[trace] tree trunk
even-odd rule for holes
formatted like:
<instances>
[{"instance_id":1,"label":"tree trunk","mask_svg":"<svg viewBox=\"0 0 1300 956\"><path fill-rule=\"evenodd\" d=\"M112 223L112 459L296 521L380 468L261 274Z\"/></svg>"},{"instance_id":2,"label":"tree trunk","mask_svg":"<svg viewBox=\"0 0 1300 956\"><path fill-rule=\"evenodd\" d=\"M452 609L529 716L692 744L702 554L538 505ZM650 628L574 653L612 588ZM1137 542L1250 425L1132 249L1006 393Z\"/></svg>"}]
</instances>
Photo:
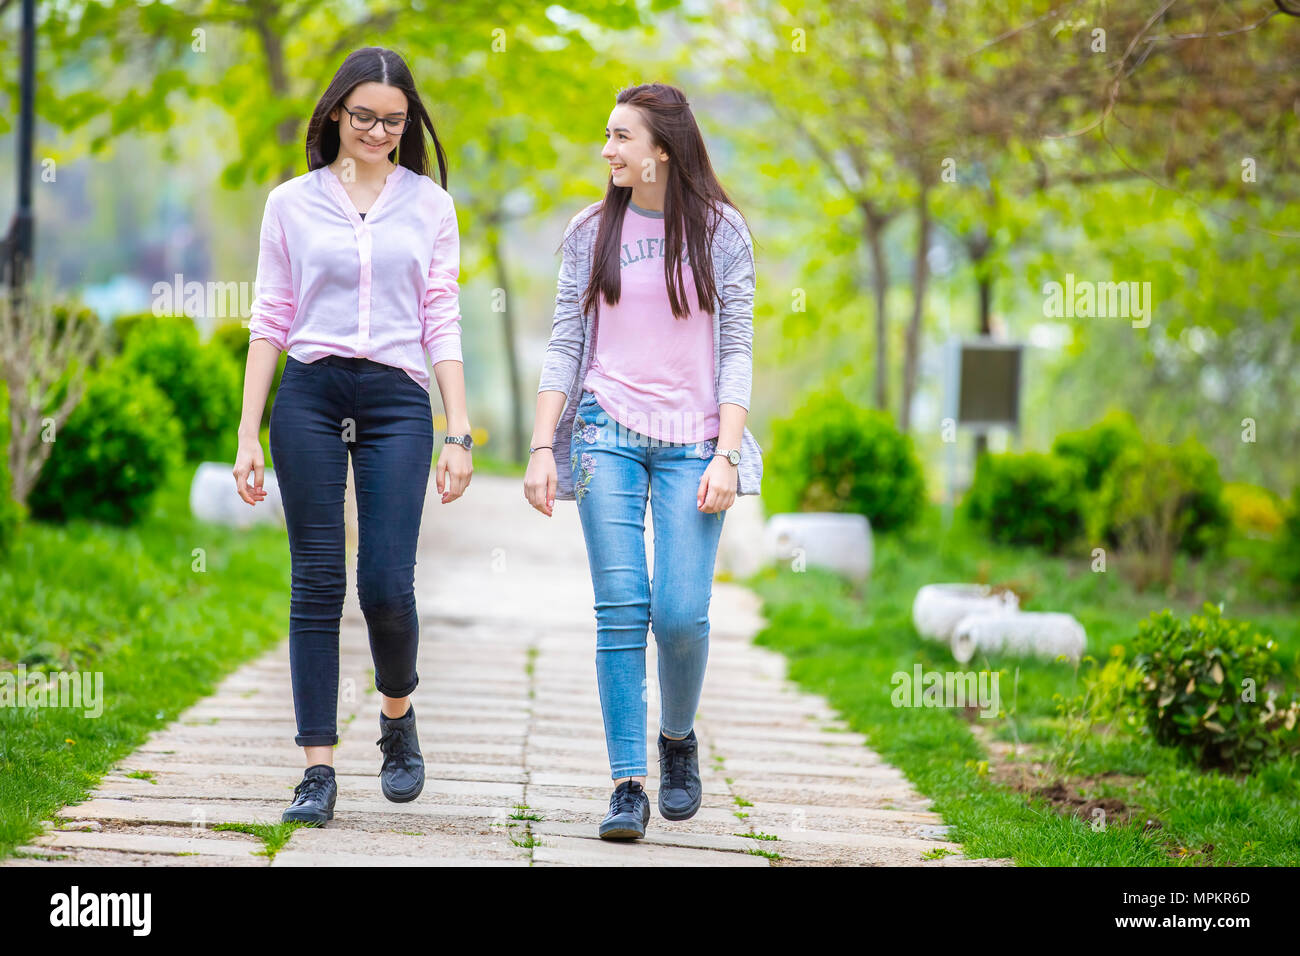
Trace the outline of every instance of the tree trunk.
<instances>
[{"instance_id":1,"label":"tree trunk","mask_svg":"<svg viewBox=\"0 0 1300 956\"><path fill-rule=\"evenodd\" d=\"M966 241L967 251L975 271L978 293L978 323L979 333L984 336L991 335L991 292L992 278L990 270L985 265L992 246L992 241L985 228L977 227L975 234ZM987 451L987 435L982 432L974 436L974 459L977 464L979 459Z\"/></svg>"},{"instance_id":2,"label":"tree trunk","mask_svg":"<svg viewBox=\"0 0 1300 956\"><path fill-rule=\"evenodd\" d=\"M923 177L917 203L918 233L913 284L913 309L906 332L903 377L902 405L900 411L900 428L905 434L910 428L910 407L915 389L919 350L919 343L929 274L927 254L932 224L928 201L929 183Z\"/></svg>"},{"instance_id":3,"label":"tree trunk","mask_svg":"<svg viewBox=\"0 0 1300 956\"><path fill-rule=\"evenodd\" d=\"M514 462L525 462L523 423L521 414L522 398L520 391L520 371L518 365L514 316L512 309L512 297L509 291L509 279L502 247L501 232L498 226L494 224L489 228L489 245L497 287L503 299L503 333L509 386L512 439L510 456Z\"/></svg>"},{"instance_id":4,"label":"tree trunk","mask_svg":"<svg viewBox=\"0 0 1300 956\"><path fill-rule=\"evenodd\" d=\"M275 22L259 17L256 21L257 32L266 59L269 84L276 99L285 100L289 98L290 92L281 33ZM296 137L297 120L291 116L283 119L277 124L276 131L277 140L283 147L292 144ZM283 183L294 177L296 168L293 162L286 161L279 173L279 182Z\"/></svg>"},{"instance_id":5,"label":"tree trunk","mask_svg":"<svg viewBox=\"0 0 1300 956\"><path fill-rule=\"evenodd\" d=\"M889 360L888 325L886 311L886 296L888 288L887 264L883 246L883 232L890 218L880 213L870 202L863 202L862 207L864 218L864 233L869 249L873 268L872 277L873 294L875 306L876 357L875 364L875 404L878 409L888 412L888 390Z\"/></svg>"}]
</instances>

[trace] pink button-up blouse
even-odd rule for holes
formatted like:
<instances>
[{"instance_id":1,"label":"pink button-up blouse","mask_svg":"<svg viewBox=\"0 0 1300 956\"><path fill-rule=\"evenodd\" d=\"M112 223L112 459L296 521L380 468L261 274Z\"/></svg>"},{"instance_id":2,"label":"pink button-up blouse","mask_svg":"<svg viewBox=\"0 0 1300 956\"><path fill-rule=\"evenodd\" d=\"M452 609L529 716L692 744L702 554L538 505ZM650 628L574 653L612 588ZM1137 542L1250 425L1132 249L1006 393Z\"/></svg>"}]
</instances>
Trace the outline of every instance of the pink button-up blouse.
<instances>
[{"instance_id":1,"label":"pink button-up blouse","mask_svg":"<svg viewBox=\"0 0 1300 956\"><path fill-rule=\"evenodd\" d=\"M445 360L462 361L458 294L459 246L456 212L450 195L432 179L397 165L363 220L335 173L323 166L274 187L268 196L264 210L249 339L265 338L297 360L309 363L329 354L364 358L403 369L428 392L431 384L423 353L432 364Z\"/></svg>"}]
</instances>

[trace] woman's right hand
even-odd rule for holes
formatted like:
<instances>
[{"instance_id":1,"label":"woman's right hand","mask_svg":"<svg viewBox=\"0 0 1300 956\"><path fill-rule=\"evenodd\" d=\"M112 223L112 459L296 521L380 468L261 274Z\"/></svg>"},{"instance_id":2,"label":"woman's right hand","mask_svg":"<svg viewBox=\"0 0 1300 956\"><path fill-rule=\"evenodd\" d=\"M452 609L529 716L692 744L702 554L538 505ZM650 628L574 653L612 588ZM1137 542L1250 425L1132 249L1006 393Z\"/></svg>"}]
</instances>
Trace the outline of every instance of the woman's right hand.
<instances>
[{"instance_id":1,"label":"woman's right hand","mask_svg":"<svg viewBox=\"0 0 1300 956\"><path fill-rule=\"evenodd\" d=\"M533 507L547 516L552 516L558 477L556 463L551 448L541 448L531 454L524 480L525 497Z\"/></svg>"},{"instance_id":2,"label":"woman's right hand","mask_svg":"<svg viewBox=\"0 0 1300 956\"><path fill-rule=\"evenodd\" d=\"M266 493L263 487L264 471L264 456L259 438L240 435L235 465L233 471L239 496L251 506L265 499ZM249 487L247 480L251 470L254 477L253 485Z\"/></svg>"}]
</instances>

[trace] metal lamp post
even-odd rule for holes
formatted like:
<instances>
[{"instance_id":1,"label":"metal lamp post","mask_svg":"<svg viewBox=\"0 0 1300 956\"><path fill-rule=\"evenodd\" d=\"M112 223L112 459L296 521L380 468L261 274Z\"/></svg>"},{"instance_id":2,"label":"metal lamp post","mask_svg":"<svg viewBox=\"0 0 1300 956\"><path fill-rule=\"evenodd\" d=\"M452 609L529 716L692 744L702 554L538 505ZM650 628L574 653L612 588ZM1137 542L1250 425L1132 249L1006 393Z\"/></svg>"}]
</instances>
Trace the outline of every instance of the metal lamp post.
<instances>
[{"instance_id":1,"label":"metal lamp post","mask_svg":"<svg viewBox=\"0 0 1300 956\"><path fill-rule=\"evenodd\" d=\"M32 204L32 179L35 69L35 0L22 0L21 29L21 85L16 167L17 171L18 203L2 246L4 276L10 287L12 299L17 306L31 269L34 241L34 216Z\"/></svg>"}]
</instances>

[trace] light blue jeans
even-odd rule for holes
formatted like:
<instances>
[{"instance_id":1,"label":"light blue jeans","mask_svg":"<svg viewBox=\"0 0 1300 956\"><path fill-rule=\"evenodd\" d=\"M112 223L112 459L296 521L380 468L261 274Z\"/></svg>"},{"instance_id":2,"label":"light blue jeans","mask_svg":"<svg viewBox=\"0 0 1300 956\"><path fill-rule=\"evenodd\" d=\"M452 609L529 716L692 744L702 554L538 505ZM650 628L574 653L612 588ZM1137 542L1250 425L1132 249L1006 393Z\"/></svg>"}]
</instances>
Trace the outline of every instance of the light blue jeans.
<instances>
[{"instance_id":1,"label":"light blue jeans","mask_svg":"<svg viewBox=\"0 0 1300 956\"><path fill-rule=\"evenodd\" d=\"M696 506L700 478L712 460L717 439L685 444L659 442L623 427L599 405L592 393L584 391L576 412L569 452L576 500L587 549L593 585L597 630L596 670L612 779L647 775L647 633L652 627L656 642L660 696L660 732L679 739L690 734L701 694L708 654L708 612L717 547L725 512L703 513ZM654 540L654 580L649 581L644 535L647 494L652 504Z\"/></svg>"}]
</instances>

